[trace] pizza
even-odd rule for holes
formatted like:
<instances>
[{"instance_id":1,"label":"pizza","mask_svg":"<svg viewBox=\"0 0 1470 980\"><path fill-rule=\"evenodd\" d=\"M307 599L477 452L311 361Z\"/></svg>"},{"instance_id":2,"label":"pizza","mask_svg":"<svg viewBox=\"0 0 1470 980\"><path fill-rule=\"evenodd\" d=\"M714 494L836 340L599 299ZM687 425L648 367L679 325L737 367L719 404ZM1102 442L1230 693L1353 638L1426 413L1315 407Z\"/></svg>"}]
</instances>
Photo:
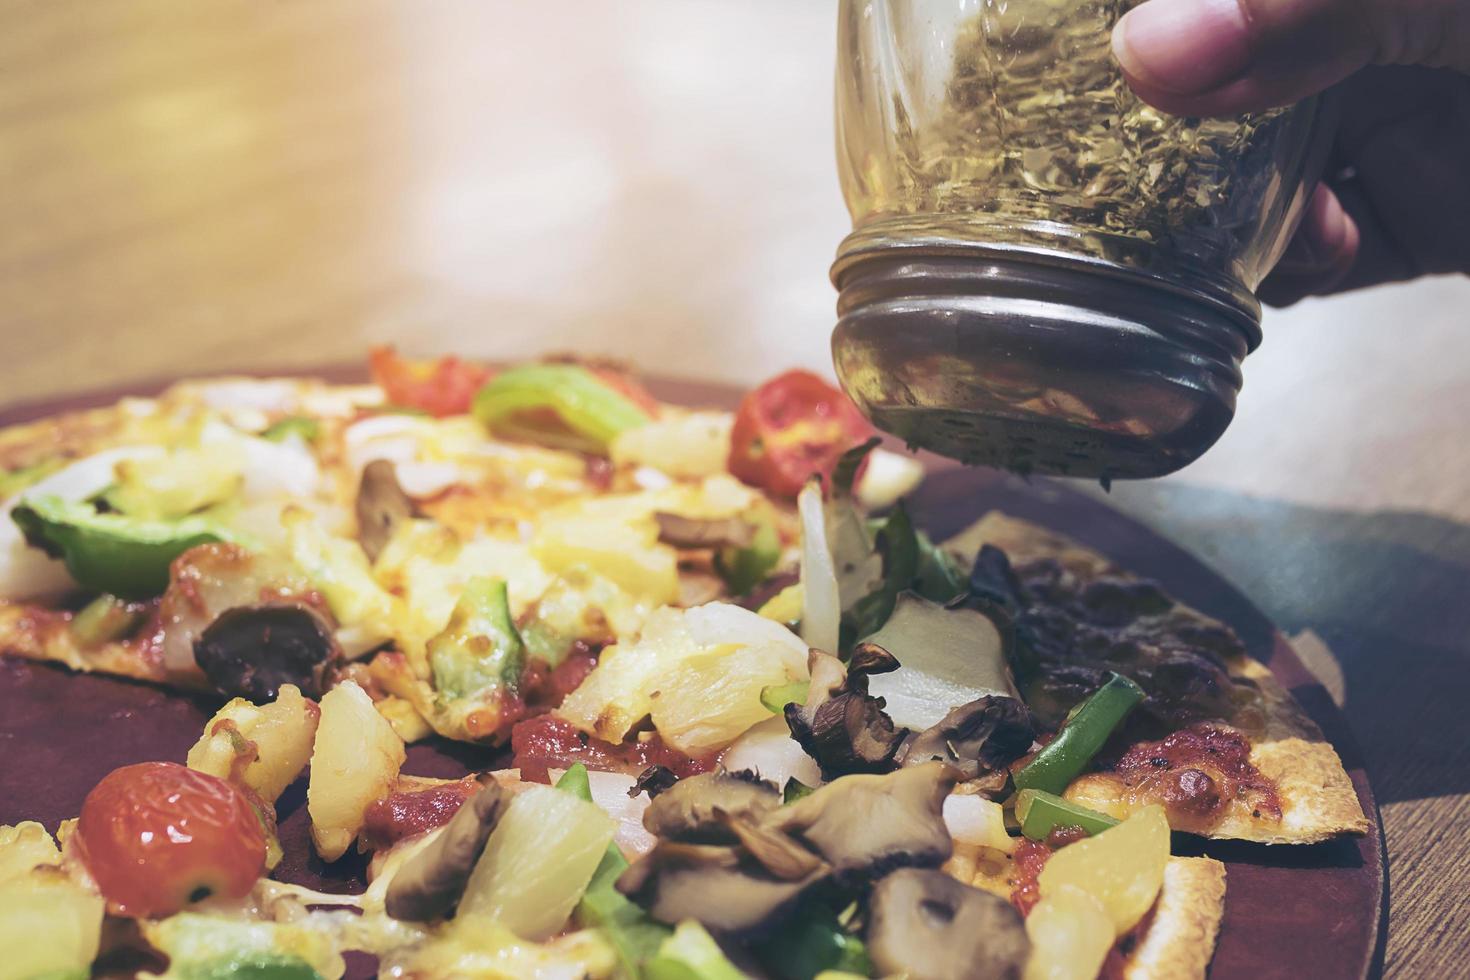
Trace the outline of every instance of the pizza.
<instances>
[{"instance_id":1,"label":"pizza","mask_svg":"<svg viewBox=\"0 0 1470 980\"><path fill-rule=\"evenodd\" d=\"M790 371L748 393L735 413L664 405L619 366L566 358L494 369L453 358L413 362L386 348L372 353L372 384L338 385L307 379L213 379L0 431L0 653L187 691L220 705L182 760L142 760L109 773L55 832L33 821L0 828L0 937L7 976L79 976L120 964L171 978L338 977L362 954L396 977L836 978L858 976L1059 978L1204 976L1212 955L1228 882L1221 862L1171 854L1172 833L1296 845L1367 832L1368 824L1339 758L1304 713L1228 629L1097 554L1044 528L995 513L948 541L932 541L903 503L924 472L913 458L887 450L842 394L810 372ZM367 870L365 889L328 894L283 881L279 815L303 790L314 861ZM429 738L474 743L496 764L454 781L406 773L407 745Z\"/></svg>"}]
</instances>

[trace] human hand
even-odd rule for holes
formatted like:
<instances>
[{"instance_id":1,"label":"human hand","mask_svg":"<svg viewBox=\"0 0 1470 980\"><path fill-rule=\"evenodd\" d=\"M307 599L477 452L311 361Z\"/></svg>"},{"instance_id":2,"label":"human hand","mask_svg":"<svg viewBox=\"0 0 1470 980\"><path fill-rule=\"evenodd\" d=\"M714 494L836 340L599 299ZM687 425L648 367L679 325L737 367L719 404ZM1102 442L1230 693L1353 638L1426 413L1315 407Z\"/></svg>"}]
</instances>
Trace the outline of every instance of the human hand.
<instances>
[{"instance_id":1,"label":"human hand","mask_svg":"<svg viewBox=\"0 0 1470 980\"><path fill-rule=\"evenodd\" d=\"M1442 272L1470 272L1470 75L1470 3L1465 0L1148 0L1119 19L1112 44L1126 78L1140 97L1168 113L1192 116L1225 116L1285 105L1333 88L1340 113L1327 171L1280 263L1257 291L1264 301L1283 306L1308 296Z\"/></svg>"}]
</instances>

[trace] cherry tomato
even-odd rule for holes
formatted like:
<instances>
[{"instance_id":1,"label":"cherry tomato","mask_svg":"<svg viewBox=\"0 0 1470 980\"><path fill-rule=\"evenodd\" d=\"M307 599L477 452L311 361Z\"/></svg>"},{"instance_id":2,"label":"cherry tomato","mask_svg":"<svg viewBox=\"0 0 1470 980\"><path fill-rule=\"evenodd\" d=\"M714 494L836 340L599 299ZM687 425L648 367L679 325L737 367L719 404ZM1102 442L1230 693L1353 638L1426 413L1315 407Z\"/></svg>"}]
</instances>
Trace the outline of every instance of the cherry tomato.
<instances>
[{"instance_id":1,"label":"cherry tomato","mask_svg":"<svg viewBox=\"0 0 1470 980\"><path fill-rule=\"evenodd\" d=\"M793 499L807 479L816 473L828 478L841 455L875 431L845 394L809 371L791 370L767 382L745 395L738 410L732 433L729 470L744 482Z\"/></svg>"},{"instance_id":2,"label":"cherry tomato","mask_svg":"<svg viewBox=\"0 0 1470 980\"><path fill-rule=\"evenodd\" d=\"M436 416L444 416L468 412L475 394L491 375L490 369L449 356L433 360L415 360L402 357L390 346L374 347L370 354L370 368L374 382L384 389L389 402L394 405L419 409Z\"/></svg>"},{"instance_id":3,"label":"cherry tomato","mask_svg":"<svg viewBox=\"0 0 1470 980\"><path fill-rule=\"evenodd\" d=\"M211 894L238 897L247 894L264 871L267 844L264 829L245 793L223 779L168 762L149 762L118 768L103 779L85 798L77 826L77 839L83 861L109 904L120 914L141 917L167 916Z\"/></svg>"}]
</instances>

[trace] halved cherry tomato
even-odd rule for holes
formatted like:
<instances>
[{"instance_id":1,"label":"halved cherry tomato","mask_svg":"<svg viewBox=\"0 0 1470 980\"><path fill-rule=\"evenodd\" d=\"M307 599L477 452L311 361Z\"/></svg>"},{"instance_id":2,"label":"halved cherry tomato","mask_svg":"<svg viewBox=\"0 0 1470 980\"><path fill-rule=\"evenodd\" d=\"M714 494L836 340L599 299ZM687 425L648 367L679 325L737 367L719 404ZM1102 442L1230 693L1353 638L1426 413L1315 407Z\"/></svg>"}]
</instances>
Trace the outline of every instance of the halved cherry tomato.
<instances>
[{"instance_id":1,"label":"halved cherry tomato","mask_svg":"<svg viewBox=\"0 0 1470 980\"><path fill-rule=\"evenodd\" d=\"M176 913L188 904L214 894L238 898L248 893L264 871L267 845L265 832L245 793L223 779L168 762L149 762L118 768L99 782L84 801L77 827L77 840L83 861L109 904L119 914L141 917L159 917Z\"/></svg>"},{"instance_id":2,"label":"halved cherry tomato","mask_svg":"<svg viewBox=\"0 0 1470 980\"><path fill-rule=\"evenodd\" d=\"M392 346L379 346L370 351L370 367L373 380L384 389L389 402L394 405L419 409L436 416L444 416L468 412L475 394L492 373L489 368L448 356L433 360L418 360L401 357Z\"/></svg>"},{"instance_id":3,"label":"halved cherry tomato","mask_svg":"<svg viewBox=\"0 0 1470 980\"><path fill-rule=\"evenodd\" d=\"M841 454L875 433L873 428L846 395L810 371L790 370L748 393L740 404L733 427L729 463L730 472L747 483L783 497L795 498L805 481L816 473L828 479Z\"/></svg>"}]
</instances>

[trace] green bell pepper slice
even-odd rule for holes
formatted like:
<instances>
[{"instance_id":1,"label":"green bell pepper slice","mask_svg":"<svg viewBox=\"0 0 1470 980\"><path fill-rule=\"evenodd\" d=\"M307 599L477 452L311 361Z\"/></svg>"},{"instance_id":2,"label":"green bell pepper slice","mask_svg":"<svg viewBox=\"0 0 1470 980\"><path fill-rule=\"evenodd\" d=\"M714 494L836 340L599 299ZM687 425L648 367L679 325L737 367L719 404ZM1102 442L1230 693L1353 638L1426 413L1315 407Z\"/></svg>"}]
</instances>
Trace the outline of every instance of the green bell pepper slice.
<instances>
[{"instance_id":1,"label":"green bell pepper slice","mask_svg":"<svg viewBox=\"0 0 1470 980\"><path fill-rule=\"evenodd\" d=\"M873 967L862 940L844 929L835 913L818 905L797 911L756 947L756 955L771 976L780 980L807 980L828 970L870 977Z\"/></svg>"},{"instance_id":2,"label":"green bell pepper slice","mask_svg":"<svg viewBox=\"0 0 1470 980\"><path fill-rule=\"evenodd\" d=\"M643 975L649 980L746 980L746 974L733 965L704 927L694 920L685 920L678 925L671 936L664 941L655 958L648 962Z\"/></svg>"},{"instance_id":3,"label":"green bell pepper slice","mask_svg":"<svg viewBox=\"0 0 1470 980\"><path fill-rule=\"evenodd\" d=\"M427 648L435 689L444 697L451 700L471 696L487 690L512 689L519 680L524 658L524 645L517 631L510 613L506 583L502 580L476 576L467 583L444 630L429 641Z\"/></svg>"},{"instance_id":4,"label":"green bell pepper slice","mask_svg":"<svg viewBox=\"0 0 1470 980\"><path fill-rule=\"evenodd\" d=\"M580 926L600 930L615 949L624 974L632 979L645 976L644 966L658 955L659 949L672 934L673 930L649 916L647 912L616 889L615 882L629 865L615 844L610 844L573 915Z\"/></svg>"},{"instance_id":5,"label":"green bell pepper slice","mask_svg":"<svg viewBox=\"0 0 1470 980\"><path fill-rule=\"evenodd\" d=\"M321 974L304 960L286 954L251 952L236 956L228 955L207 961L172 965L169 974L185 980L322 980Z\"/></svg>"},{"instance_id":6,"label":"green bell pepper slice","mask_svg":"<svg viewBox=\"0 0 1470 980\"><path fill-rule=\"evenodd\" d=\"M788 805L800 801L815 792L816 788L808 785L791 776L787 781L783 790L783 805Z\"/></svg>"},{"instance_id":7,"label":"green bell pepper slice","mask_svg":"<svg viewBox=\"0 0 1470 980\"><path fill-rule=\"evenodd\" d=\"M672 935L673 930L651 918L642 908L624 896L615 886L617 879L630 866L615 842L610 843L575 911L575 918L582 927L599 929L615 949L624 975L633 980L644 976L643 965L655 957L663 943ZM555 789L569 793L587 802L593 802L587 768L581 763L575 763L555 783Z\"/></svg>"},{"instance_id":8,"label":"green bell pepper slice","mask_svg":"<svg viewBox=\"0 0 1470 980\"><path fill-rule=\"evenodd\" d=\"M714 566L733 596L743 596L748 594L765 580L780 562L781 544L777 530L770 522L759 523L749 545L738 547L726 547L717 552L714 559Z\"/></svg>"},{"instance_id":9,"label":"green bell pepper slice","mask_svg":"<svg viewBox=\"0 0 1470 980\"><path fill-rule=\"evenodd\" d=\"M170 563L188 549L204 543L230 540L228 533L205 517L192 516L174 520L150 520L97 511L92 505L48 496L39 496L21 501L12 511L12 518L20 528L28 543L63 561L74 580L88 590L110 593L126 600L144 600L161 594L168 585Z\"/></svg>"},{"instance_id":10,"label":"green bell pepper slice","mask_svg":"<svg viewBox=\"0 0 1470 980\"><path fill-rule=\"evenodd\" d=\"M1036 789L1059 795L1072 780L1081 774L1107 740L1133 708L1144 698L1145 693L1133 680L1114 672L1105 684L1081 703L1054 739L1041 749L1013 778L1017 790Z\"/></svg>"},{"instance_id":11,"label":"green bell pepper slice","mask_svg":"<svg viewBox=\"0 0 1470 980\"><path fill-rule=\"evenodd\" d=\"M591 792L588 771L585 765L581 763L575 763L565 771L555 784L554 788L571 794L588 803L594 802Z\"/></svg>"},{"instance_id":12,"label":"green bell pepper slice","mask_svg":"<svg viewBox=\"0 0 1470 980\"><path fill-rule=\"evenodd\" d=\"M94 599L74 615L70 624L71 633L78 644L84 648L94 648L122 638L139 626L144 618L144 607L127 603L114 596L104 593Z\"/></svg>"},{"instance_id":13,"label":"green bell pepper slice","mask_svg":"<svg viewBox=\"0 0 1470 980\"><path fill-rule=\"evenodd\" d=\"M287 416L273 423L260 433L261 438L276 442L281 442L293 435L299 436L305 442L313 442L320 436L321 426L318 420L307 416Z\"/></svg>"},{"instance_id":14,"label":"green bell pepper slice","mask_svg":"<svg viewBox=\"0 0 1470 980\"><path fill-rule=\"evenodd\" d=\"M471 411L476 419L497 436L550 447L605 455L613 439L620 433L646 424L650 418L644 410L583 367L572 364L532 364L504 371L485 384L476 395Z\"/></svg>"},{"instance_id":15,"label":"green bell pepper slice","mask_svg":"<svg viewBox=\"0 0 1470 980\"><path fill-rule=\"evenodd\" d=\"M782 715L788 703L804 704L809 695L810 681L796 681L785 684L764 686L759 693L759 698L763 707L775 715Z\"/></svg>"},{"instance_id":16,"label":"green bell pepper slice","mask_svg":"<svg viewBox=\"0 0 1470 980\"><path fill-rule=\"evenodd\" d=\"M1057 827L1078 827L1092 836L1119 824L1118 820L1110 816L1073 803L1057 795L1036 789L1026 789L1016 795L1015 813L1023 835L1032 840L1043 841Z\"/></svg>"}]
</instances>

